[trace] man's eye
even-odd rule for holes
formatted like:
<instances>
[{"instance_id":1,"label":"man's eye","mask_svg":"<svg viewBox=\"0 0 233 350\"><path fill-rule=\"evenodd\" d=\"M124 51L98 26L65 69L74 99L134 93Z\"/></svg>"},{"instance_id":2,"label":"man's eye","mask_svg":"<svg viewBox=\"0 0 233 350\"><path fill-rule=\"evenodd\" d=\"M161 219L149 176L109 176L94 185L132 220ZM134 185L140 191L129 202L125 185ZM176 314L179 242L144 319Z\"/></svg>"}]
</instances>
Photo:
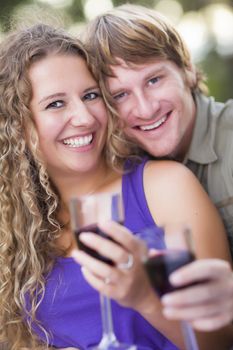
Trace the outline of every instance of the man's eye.
<instances>
[{"instance_id":1,"label":"man's eye","mask_svg":"<svg viewBox=\"0 0 233 350\"><path fill-rule=\"evenodd\" d=\"M59 101L54 101L47 106L46 109L51 109L49 108L54 109L63 107L64 103L62 100L57 100Z\"/></svg>"},{"instance_id":2,"label":"man's eye","mask_svg":"<svg viewBox=\"0 0 233 350\"><path fill-rule=\"evenodd\" d=\"M122 92L120 93L119 93L115 95L112 96L115 101L119 101L120 100L128 94L126 92Z\"/></svg>"},{"instance_id":3,"label":"man's eye","mask_svg":"<svg viewBox=\"0 0 233 350\"><path fill-rule=\"evenodd\" d=\"M102 96L101 95L99 92L91 92L89 93L88 93L83 96L83 101L89 101L94 100Z\"/></svg>"},{"instance_id":4,"label":"man's eye","mask_svg":"<svg viewBox=\"0 0 233 350\"><path fill-rule=\"evenodd\" d=\"M157 83L160 79L160 77L155 77L151 78L148 82L148 85L153 85Z\"/></svg>"}]
</instances>

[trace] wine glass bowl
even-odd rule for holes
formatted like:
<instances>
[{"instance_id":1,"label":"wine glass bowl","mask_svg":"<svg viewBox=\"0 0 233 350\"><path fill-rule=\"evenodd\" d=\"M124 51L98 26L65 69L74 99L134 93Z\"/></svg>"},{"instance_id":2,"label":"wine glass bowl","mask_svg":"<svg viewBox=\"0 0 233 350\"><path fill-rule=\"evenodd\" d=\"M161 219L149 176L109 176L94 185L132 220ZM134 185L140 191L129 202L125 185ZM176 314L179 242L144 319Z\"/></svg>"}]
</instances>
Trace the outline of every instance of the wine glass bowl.
<instances>
[{"instance_id":1,"label":"wine glass bowl","mask_svg":"<svg viewBox=\"0 0 233 350\"><path fill-rule=\"evenodd\" d=\"M187 287L187 285L178 288L173 286L170 282L169 279L170 274L179 268L195 260L194 248L191 229L186 225L178 223L166 225L164 228L164 246L162 249L158 250L152 255L148 254L147 258L144 262L144 266L152 286L156 291L159 296L161 296L167 293L175 291L175 290ZM185 321L180 321L186 347L186 350L199 350L195 334L189 323ZM145 231L141 234L138 234L138 237L149 243L148 246L150 248L152 239L150 231ZM154 240L156 240L156 236L154 236Z\"/></svg>"},{"instance_id":2,"label":"wine glass bowl","mask_svg":"<svg viewBox=\"0 0 233 350\"><path fill-rule=\"evenodd\" d=\"M153 255L148 258L145 263L145 267L152 286L161 297L163 294L171 292L177 289L184 288L184 286L178 288L173 286L169 281L170 274L179 268L185 265L194 261L195 257L193 250L193 246L191 232L190 228L183 225L177 226L177 224L173 226L171 225L165 226L164 231L165 231L164 242L166 246L166 249L159 250L153 257Z\"/></svg>"},{"instance_id":3,"label":"wine glass bowl","mask_svg":"<svg viewBox=\"0 0 233 350\"><path fill-rule=\"evenodd\" d=\"M109 240L113 241L117 244L112 238L107 235L98 227L98 223L102 221L108 221L112 220L122 224L124 221L124 211L121 193L99 193L95 194L77 197L72 198L70 202L70 210L72 231L77 245L77 248L86 252L86 253L99 260L110 265L114 265L112 260L101 255L96 251L85 245L80 239L80 234L84 232L91 232ZM108 350L112 349L125 350L136 350L137 348L135 345L120 343L117 339L113 329L111 305L110 299L100 293L100 300L102 324L103 331L102 332L102 337L99 343L95 346L87 349L98 350Z\"/></svg>"},{"instance_id":4,"label":"wine glass bowl","mask_svg":"<svg viewBox=\"0 0 233 350\"><path fill-rule=\"evenodd\" d=\"M110 240L115 242L117 244L114 240L103 232L98 226L98 222L103 221L113 220L118 222L122 224L124 220L124 213L123 206L120 193L111 194L107 193L98 193L100 194L82 196L78 197L73 197L70 202L71 223L74 236L78 249L82 250L93 257L106 263L113 266L112 260L105 257L101 255L95 250L90 248L83 243L79 238L81 233L86 232L91 232Z\"/></svg>"},{"instance_id":5,"label":"wine glass bowl","mask_svg":"<svg viewBox=\"0 0 233 350\"><path fill-rule=\"evenodd\" d=\"M163 252L157 253L156 255L149 258L145 263L145 267L151 283L153 287L157 292L161 296L167 293L174 291L174 290L184 288L184 286L178 288L173 286L169 281L169 277L172 272L181 267L193 261L195 256L190 252L186 251L179 251L173 250L175 251Z\"/></svg>"}]
</instances>

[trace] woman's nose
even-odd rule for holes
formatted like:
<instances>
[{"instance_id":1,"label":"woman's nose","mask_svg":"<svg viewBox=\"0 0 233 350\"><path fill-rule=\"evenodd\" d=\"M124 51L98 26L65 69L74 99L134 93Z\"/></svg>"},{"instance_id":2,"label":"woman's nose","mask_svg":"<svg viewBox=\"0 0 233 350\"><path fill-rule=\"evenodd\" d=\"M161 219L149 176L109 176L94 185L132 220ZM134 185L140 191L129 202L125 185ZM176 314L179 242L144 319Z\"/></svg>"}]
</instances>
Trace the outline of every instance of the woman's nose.
<instances>
[{"instance_id":1,"label":"woman's nose","mask_svg":"<svg viewBox=\"0 0 233 350\"><path fill-rule=\"evenodd\" d=\"M76 127L79 126L88 126L94 123L94 117L90 112L87 107L82 101L77 101L79 102L74 103L72 107L72 110L70 110L70 114L69 117L71 125Z\"/></svg>"}]
</instances>

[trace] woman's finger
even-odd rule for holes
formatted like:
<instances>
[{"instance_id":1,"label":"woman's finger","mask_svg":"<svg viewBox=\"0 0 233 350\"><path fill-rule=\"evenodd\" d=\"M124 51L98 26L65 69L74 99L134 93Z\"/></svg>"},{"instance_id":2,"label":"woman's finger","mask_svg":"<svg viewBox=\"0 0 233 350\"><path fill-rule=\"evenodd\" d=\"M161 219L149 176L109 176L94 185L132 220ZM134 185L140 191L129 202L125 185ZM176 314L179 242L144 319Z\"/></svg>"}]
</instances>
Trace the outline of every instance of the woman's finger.
<instances>
[{"instance_id":1,"label":"woman's finger","mask_svg":"<svg viewBox=\"0 0 233 350\"><path fill-rule=\"evenodd\" d=\"M128 261L129 251L117 243L92 233L83 233L81 234L80 234L79 238L82 243L98 252L100 255L105 257L111 260L115 265L122 264L126 263Z\"/></svg>"},{"instance_id":2,"label":"woman's finger","mask_svg":"<svg viewBox=\"0 0 233 350\"><path fill-rule=\"evenodd\" d=\"M116 222L112 221L107 221L109 222L101 222L98 224L99 228L105 232L106 233L123 247L130 252L133 252L138 249L138 239L133 235L131 231L130 231L125 227Z\"/></svg>"},{"instance_id":3,"label":"woman's finger","mask_svg":"<svg viewBox=\"0 0 233 350\"><path fill-rule=\"evenodd\" d=\"M72 252L72 256L75 260L77 262L82 266L83 266L89 270L94 274L100 278L103 279L106 277L111 275L113 279L114 278L115 270L112 266L105 263L91 256L83 251L79 250L73 250Z\"/></svg>"}]
</instances>

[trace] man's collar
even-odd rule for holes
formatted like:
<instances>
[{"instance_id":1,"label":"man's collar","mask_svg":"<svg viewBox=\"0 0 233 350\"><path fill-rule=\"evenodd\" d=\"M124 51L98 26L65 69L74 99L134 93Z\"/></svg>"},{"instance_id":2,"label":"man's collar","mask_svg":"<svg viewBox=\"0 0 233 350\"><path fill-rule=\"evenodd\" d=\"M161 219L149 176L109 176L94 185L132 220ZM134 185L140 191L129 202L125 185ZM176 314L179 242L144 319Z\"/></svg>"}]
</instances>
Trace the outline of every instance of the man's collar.
<instances>
[{"instance_id":1,"label":"man's collar","mask_svg":"<svg viewBox=\"0 0 233 350\"><path fill-rule=\"evenodd\" d=\"M192 139L189 149L184 162L185 164L189 160L198 163L202 164L206 164L211 163L217 160L217 156L214 150L215 126L211 117L213 113L211 106L213 102L212 98L205 96L201 94L195 94L196 108L196 118L193 132Z\"/></svg>"}]
</instances>

